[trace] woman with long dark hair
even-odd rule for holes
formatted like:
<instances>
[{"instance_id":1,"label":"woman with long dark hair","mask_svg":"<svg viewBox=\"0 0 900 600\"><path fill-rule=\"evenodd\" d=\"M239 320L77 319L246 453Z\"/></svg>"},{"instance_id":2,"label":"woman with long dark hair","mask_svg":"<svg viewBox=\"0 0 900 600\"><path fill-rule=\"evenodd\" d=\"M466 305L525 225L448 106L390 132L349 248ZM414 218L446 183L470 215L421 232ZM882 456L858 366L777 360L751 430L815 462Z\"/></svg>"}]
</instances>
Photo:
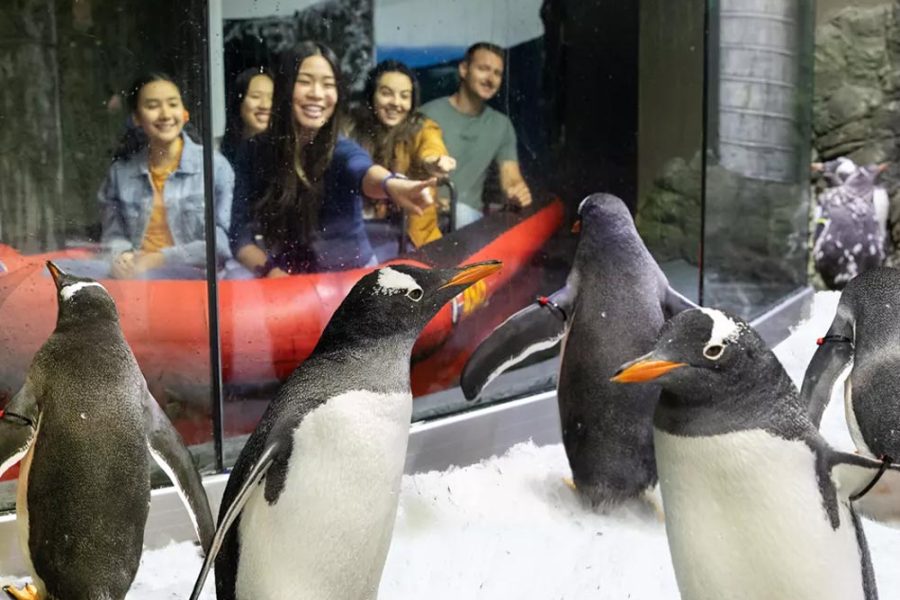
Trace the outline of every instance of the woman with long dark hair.
<instances>
[{"instance_id":1,"label":"woman with long dark hair","mask_svg":"<svg viewBox=\"0 0 900 600\"><path fill-rule=\"evenodd\" d=\"M349 133L371 155L376 163L414 178L443 177L455 168L457 161L448 155L439 125L418 112L420 97L418 81L413 71L404 63L392 59L380 63L370 71L365 82L363 102L353 113ZM432 204L425 208L423 214L409 217L406 233L417 248L440 238L441 234L437 221L437 204Z\"/></svg>"},{"instance_id":2,"label":"woman with long dark hair","mask_svg":"<svg viewBox=\"0 0 900 600\"><path fill-rule=\"evenodd\" d=\"M303 42L282 54L275 76L275 94L270 131L248 141L238 156L232 247L239 261L258 276L281 276L292 273L353 268L375 264L375 256L365 231L362 215L362 196L378 199L386 198L415 215L433 201L429 189L436 180L413 181L373 163L369 154L354 142L339 134L346 100L338 61L329 47L313 42Z\"/></svg>"},{"instance_id":3,"label":"woman with long dark hair","mask_svg":"<svg viewBox=\"0 0 900 600\"><path fill-rule=\"evenodd\" d=\"M221 153L231 162L235 161L238 149L242 141L266 131L270 121L274 84L271 76L265 67L253 67L243 71L236 77L233 85L226 99L226 125L220 148Z\"/></svg>"}]
</instances>

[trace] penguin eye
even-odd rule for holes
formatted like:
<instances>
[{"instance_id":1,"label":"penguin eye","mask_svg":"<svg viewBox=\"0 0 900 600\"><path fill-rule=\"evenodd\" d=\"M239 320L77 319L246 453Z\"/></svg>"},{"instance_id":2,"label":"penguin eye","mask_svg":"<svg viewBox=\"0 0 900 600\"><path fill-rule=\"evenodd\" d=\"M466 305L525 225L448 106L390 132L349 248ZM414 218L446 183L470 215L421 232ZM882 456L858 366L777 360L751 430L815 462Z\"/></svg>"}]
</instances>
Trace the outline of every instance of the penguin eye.
<instances>
[{"instance_id":1,"label":"penguin eye","mask_svg":"<svg viewBox=\"0 0 900 600\"><path fill-rule=\"evenodd\" d=\"M721 357L724 350L724 345L715 344L704 348L703 353L705 357L712 360L716 360Z\"/></svg>"},{"instance_id":2,"label":"penguin eye","mask_svg":"<svg viewBox=\"0 0 900 600\"><path fill-rule=\"evenodd\" d=\"M424 295L422 290L418 288L414 288L407 292L406 296L415 302L420 301Z\"/></svg>"}]
</instances>

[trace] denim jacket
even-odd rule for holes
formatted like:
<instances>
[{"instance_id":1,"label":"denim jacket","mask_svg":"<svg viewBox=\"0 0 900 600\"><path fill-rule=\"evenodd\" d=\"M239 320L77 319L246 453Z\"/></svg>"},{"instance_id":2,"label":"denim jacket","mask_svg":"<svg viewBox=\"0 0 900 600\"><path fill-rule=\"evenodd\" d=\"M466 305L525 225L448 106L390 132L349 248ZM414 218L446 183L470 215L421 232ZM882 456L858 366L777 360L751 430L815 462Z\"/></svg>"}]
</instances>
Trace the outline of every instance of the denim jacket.
<instances>
[{"instance_id":1,"label":"denim jacket","mask_svg":"<svg viewBox=\"0 0 900 600\"><path fill-rule=\"evenodd\" d=\"M129 158L114 162L98 195L102 217L102 230L101 241L105 249L112 256L141 247L152 210L153 190L148 164L147 149ZM206 263L203 161L202 147L182 132L184 143L180 162L177 168L167 179L163 191L168 223L175 245L161 250L168 265L189 265L203 267ZM230 225L234 177L233 170L225 158L216 151L213 158L214 192L216 223L216 253L220 267L231 255L227 235Z\"/></svg>"}]
</instances>

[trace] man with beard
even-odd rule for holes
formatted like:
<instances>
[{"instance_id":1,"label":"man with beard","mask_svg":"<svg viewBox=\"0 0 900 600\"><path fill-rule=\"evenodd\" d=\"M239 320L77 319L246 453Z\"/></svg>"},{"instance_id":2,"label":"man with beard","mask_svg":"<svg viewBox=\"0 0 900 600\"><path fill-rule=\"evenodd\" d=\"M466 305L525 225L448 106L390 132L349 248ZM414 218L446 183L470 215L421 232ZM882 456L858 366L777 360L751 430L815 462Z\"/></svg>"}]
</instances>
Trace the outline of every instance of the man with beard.
<instances>
[{"instance_id":1,"label":"man with beard","mask_svg":"<svg viewBox=\"0 0 900 600\"><path fill-rule=\"evenodd\" d=\"M495 161L499 169L500 187L510 204L522 207L531 204L531 193L520 172L516 144L516 135L509 118L486 104L498 91L502 82L504 65L504 50L498 46L487 42L480 42L470 46L458 67L460 82L459 88L453 95L436 99L422 106L420 111L440 125L449 154L457 160L457 169L449 175L458 192L456 227L462 227L481 218L483 214L482 194L489 167Z\"/></svg>"}]
</instances>

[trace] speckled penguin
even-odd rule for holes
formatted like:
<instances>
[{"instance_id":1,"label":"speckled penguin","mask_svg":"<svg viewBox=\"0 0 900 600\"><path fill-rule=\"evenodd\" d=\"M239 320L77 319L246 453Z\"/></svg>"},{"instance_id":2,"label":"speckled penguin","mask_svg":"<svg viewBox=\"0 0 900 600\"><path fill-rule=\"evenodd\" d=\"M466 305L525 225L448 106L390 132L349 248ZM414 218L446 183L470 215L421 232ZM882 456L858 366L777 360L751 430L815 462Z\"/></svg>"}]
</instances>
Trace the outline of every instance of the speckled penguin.
<instances>
[{"instance_id":1,"label":"speckled penguin","mask_svg":"<svg viewBox=\"0 0 900 600\"><path fill-rule=\"evenodd\" d=\"M283 385L243 449L231 475L224 493L215 540L191 596L198 598L213 559L218 600L251 600L316 599L368 600L375 599L392 535L407 445L412 406L409 373L411 351L418 334L447 301L501 266L495 261L454 269L425 269L402 265L379 268L360 279L333 315L314 350Z\"/></svg>"},{"instance_id":2,"label":"speckled penguin","mask_svg":"<svg viewBox=\"0 0 900 600\"><path fill-rule=\"evenodd\" d=\"M834 451L820 436L787 373L756 332L746 322L712 309L695 309L678 314L664 326L652 351L625 365L614 380L624 383L651 382L664 388L654 414L654 434L661 492L666 511L666 532L682 600L789 598L793 600L876 600L875 580L864 533L856 513L897 526L900 514L900 467L862 456Z\"/></svg>"},{"instance_id":3,"label":"speckled penguin","mask_svg":"<svg viewBox=\"0 0 900 600\"><path fill-rule=\"evenodd\" d=\"M833 322L823 338L806 371L800 395L808 407L813 423L818 426L838 378L851 368L844 385L844 399L848 424L853 441L861 452L876 457L888 456L900 460L900 270L886 267L879 267L866 272L850 281L842 292Z\"/></svg>"},{"instance_id":4,"label":"speckled penguin","mask_svg":"<svg viewBox=\"0 0 900 600\"><path fill-rule=\"evenodd\" d=\"M655 487L657 480L652 437L652 411L659 390L652 387L622 387L608 381L621 363L621 357L643 353L649 349L666 318L694 305L673 290L639 236L627 207L617 196L596 193L584 199L579 207L581 234L573 264L564 288L513 315L490 334L471 356L462 373L461 385L466 397L472 400L497 375L535 352L551 347L562 340L563 349L558 382L558 398L563 440L576 489L587 501L604 510L628 500L640 498Z\"/></svg>"},{"instance_id":5,"label":"speckled penguin","mask_svg":"<svg viewBox=\"0 0 900 600\"><path fill-rule=\"evenodd\" d=\"M24 590L6 589L15 598L49 600L120 600L125 598L139 565L150 498L150 463L151 455L171 479L185 501L204 549L209 547L215 528L201 480L181 439L152 396L120 328L116 306L104 287L93 280L73 277L47 263L57 289L58 315L55 331L36 354L21 390L13 397L0 418L0 475L21 459L16 509L20 543L34 582Z\"/></svg>"}]
</instances>

